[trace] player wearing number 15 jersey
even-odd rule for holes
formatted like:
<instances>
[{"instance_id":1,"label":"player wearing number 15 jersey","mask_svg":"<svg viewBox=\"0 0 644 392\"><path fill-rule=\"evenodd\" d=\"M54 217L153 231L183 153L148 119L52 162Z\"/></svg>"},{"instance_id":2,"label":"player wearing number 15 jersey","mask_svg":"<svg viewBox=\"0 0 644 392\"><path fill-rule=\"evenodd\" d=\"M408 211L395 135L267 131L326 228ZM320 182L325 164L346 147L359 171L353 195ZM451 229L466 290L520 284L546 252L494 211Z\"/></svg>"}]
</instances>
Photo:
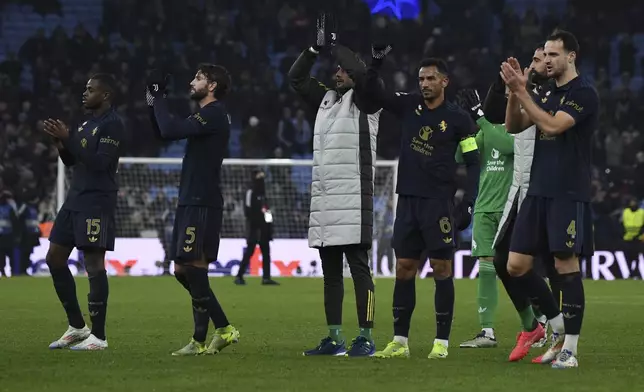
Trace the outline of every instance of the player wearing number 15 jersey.
<instances>
[{"instance_id":1,"label":"player wearing number 15 jersey","mask_svg":"<svg viewBox=\"0 0 644 392\"><path fill-rule=\"evenodd\" d=\"M105 74L96 74L88 81L83 96L83 107L92 116L75 129L69 129L62 121L49 119L44 122L44 129L53 139L65 166L73 166L73 175L70 187L64 204L56 217L50 236L50 245L46 258L57 294L66 312L69 326L66 332L57 340L50 344L51 349L65 348L77 343L72 350L102 350L108 347L105 332L105 324L108 294L108 284L104 259L106 250L114 250L115 224L114 219L118 186L116 180L117 167L122 146L123 124L112 107L113 98L116 88L114 78ZM88 308L92 326L91 330L86 326L79 306L74 279L67 265L69 255L74 247L83 251L85 266L89 280Z\"/></svg>"},{"instance_id":2,"label":"player wearing number 15 jersey","mask_svg":"<svg viewBox=\"0 0 644 392\"><path fill-rule=\"evenodd\" d=\"M190 97L199 104L199 111L184 119L178 119L171 116L166 97L166 78L157 70L150 72L146 96L154 129L158 137L167 140L187 139L186 151L183 161L179 191L179 200L175 218L171 247L171 257L175 262L175 277L191 295L194 320L194 333L190 343L172 354L176 356L215 354L239 339L239 333L229 322L219 302L210 287L208 276L208 264L217 259L221 230L223 200L220 188L220 172L230 133L230 118L222 101L230 88L231 80L226 69L218 65L200 64L190 86ZM205 344L210 318L217 329L208 348Z\"/></svg>"}]
</instances>

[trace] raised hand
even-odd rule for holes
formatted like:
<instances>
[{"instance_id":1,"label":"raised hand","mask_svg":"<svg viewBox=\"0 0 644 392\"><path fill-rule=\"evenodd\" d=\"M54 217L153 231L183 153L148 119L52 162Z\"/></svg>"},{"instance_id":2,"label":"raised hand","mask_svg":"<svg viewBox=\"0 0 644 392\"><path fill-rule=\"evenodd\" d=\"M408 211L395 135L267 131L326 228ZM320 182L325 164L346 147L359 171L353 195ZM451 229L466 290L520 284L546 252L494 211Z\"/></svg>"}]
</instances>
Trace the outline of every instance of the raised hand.
<instances>
[{"instance_id":1,"label":"raised hand","mask_svg":"<svg viewBox=\"0 0 644 392\"><path fill-rule=\"evenodd\" d=\"M523 71L520 70L522 70L521 66L517 59L513 57L509 57L506 62L518 73Z\"/></svg>"},{"instance_id":2,"label":"raised hand","mask_svg":"<svg viewBox=\"0 0 644 392\"><path fill-rule=\"evenodd\" d=\"M500 75L504 82L511 92L515 93L520 91L526 88L528 80L528 70L527 67L524 71L518 70L514 67L519 63L515 62L514 66L507 62L502 62L501 68Z\"/></svg>"},{"instance_id":3,"label":"raised hand","mask_svg":"<svg viewBox=\"0 0 644 392\"><path fill-rule=\"evenodd\" d=\"M316 23L316 43L314 47L317 51L327 46L335 46L337 39L337 33L334 19L332 14L326 13L321 13L318 17Z\"/></svg>"},{"instance_id":4,"label":"raised hand","mask_svg":"<svg viewBox=\"0 0 644 392\"><path fill-rule=\"evenodd\" d=\"M146 96L151 96L155 98L164 96L166 92L169 75L165 75L158 69L154 69L149 71L146 80L147 92Z\"/></svg>"},{"instance_id":5,"label":"raised hand","mask_svg":"<svg viewBox=\"0 0 644 392\"><path fill-rule=\"evenodd\" d=\"M384 60L384 59L392 49L392 45L378 44L373 44L372 47L372 57L375 59L380 60Z\"/></svg>"},{"instance_id":6,"label":"raised hand","mask_svg":"<svg viewBox=\"0 0 644 392\"><path fill-rule=\"evenodd\" d=\"M470 114L474 121L476 121L485 115L483 111L480 97L476 89L464 89L457 92L456 99L459 106Z\"/></svg>"}]
</instances>

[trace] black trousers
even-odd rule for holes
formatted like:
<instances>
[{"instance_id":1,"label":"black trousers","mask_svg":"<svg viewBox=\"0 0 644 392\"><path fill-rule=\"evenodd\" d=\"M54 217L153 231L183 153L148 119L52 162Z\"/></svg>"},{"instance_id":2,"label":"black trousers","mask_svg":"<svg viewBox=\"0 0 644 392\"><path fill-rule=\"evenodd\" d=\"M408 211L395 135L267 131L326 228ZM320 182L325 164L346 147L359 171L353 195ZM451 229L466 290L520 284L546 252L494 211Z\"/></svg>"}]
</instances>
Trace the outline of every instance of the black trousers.
<instances>
[{"instance_id":1,"label":"black trousers","mask_svg":"<svg viewBox=\"0 0 644 392\"><path fill-rule=\"evenodd\" d=\"M324 278L324 302L327 325L342 325L342 306L344 294L343 279L343 256L346 256L354 284L358 321L360 328L373 328L375 311L375 303L374 286L369 265L368 248L360 245L346 245L325 247L319 249Z\"/></svg>"},{"instance_id":2,"label":"black trousers","mask_svg":"<svg viewBox=\"0 0 644 392\"><path fill-rule=\"evenodd\" d=\"M247 246L244 252L237 276L240 278L246 273L250 263L250 259L254 252L257 244L259 244L262 253L263 275L263 279L271 279L270 234L268 226L264 225L263 226L257 227L250 226L246 240L247 240Z\"/></svg>"},{"instance_id":3,"label":"black trousers","mask_svg":"<svg viewBox=\"0 0 644 392\"><path fill-rule=\"evenodd\" d=\"M27 275L27 270L31 265L30 256L33 250L33 246L19 246L21 247L5 248L0 248L0 275L4 274L4 269L6 265L6 260L8 260L12 276Z\"/></svg>"}]
</instances>

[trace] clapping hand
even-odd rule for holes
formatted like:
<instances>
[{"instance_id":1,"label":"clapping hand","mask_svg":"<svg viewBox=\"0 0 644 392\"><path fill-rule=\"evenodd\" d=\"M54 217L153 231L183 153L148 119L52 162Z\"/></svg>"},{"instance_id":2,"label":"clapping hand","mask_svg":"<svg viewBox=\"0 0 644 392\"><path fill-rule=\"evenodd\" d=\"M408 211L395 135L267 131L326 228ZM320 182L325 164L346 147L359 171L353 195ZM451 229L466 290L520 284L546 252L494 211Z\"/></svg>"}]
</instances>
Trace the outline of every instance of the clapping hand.
<instances>
[{"instance_id":1,"label":"clapping hand","mask_svg":"<svg viewBox=\"0 0 644 392\"><path fill-rule=\"evenodd\" d=\"M60 120L48 119L44 121L44 131L51 136L60 141L63 141L69 138L69 131L67 126Z\"/></svg>"},{"instance_id":2,"label":"clapping hand","mask_svg":"<svg viewBox=\"0 0 644 392\"><path fill-rule=\"evenodd\" d=\"M523 72L519 63L515 58L511 57L501 64L501 68L500 75L502 79L505 84L509 88L511 92L516 93L526 88L528 81L528 75L529 73L527 67Z\"/></svg>"}]
</instances>

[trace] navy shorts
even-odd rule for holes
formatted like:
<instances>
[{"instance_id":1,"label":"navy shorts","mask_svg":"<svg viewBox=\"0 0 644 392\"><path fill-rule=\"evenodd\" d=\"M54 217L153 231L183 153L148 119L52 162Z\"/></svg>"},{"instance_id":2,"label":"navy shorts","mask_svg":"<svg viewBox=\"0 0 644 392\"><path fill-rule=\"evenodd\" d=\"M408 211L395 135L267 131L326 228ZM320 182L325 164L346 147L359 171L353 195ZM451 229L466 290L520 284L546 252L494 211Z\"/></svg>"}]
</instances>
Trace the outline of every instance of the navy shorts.
<instances>
[{"instance_id":1,"label":"navy shorts","mask_svg":"<svg viewBox=\"0 0 644 392\"><path fill-rule=\"evenodd\" d=\"M171 258L177 263L205 260L209 262L217 261L220 239L220 233L223 215L221 209L204 206L178 206L175 218L170 252Z\"/></svg>"},{"instance_id":2,"label":"navy shorts","mask_svg":"<svg viewBox=\"0 0 644 392\"><path fill-rule=\"evenodd\" d=\"M398 199L392 244L398 258L402 258L419 260L422 253L426 252L428 257L441 259L450 258L455 246L455 232L452 224L453 204L451 200L435 199L401 195Z\"/></svg>"},{"instance_id":3,"label":"navy shorts","mask_svg":"<svg viewBox=\"0 0 644 392\"><path fill-rule=\"evenodd\" d=\"M66 209L61 209L57 215L50 233L49 239L51 243L63 246L71 247L75 247L79 249L102 249L110 251L114 250L116 231L115 221L113 213L101 211L73 211Z\"/></svg>"},{"instance_id":4,"label":"navy shorts","mask_svg":"<svg viewBox=\"0 0 644 392\"><path fill-rule=\"evenodd\" d=\"M594 252L594 239L591 208L589 203L567 200L555 199L528 195L523 202L516 218L511 239L510 250L512 252L530 255L539 255L546 249L551 253L570 253L582 256L591 256Z\"/></svg>"}]
</instances>

